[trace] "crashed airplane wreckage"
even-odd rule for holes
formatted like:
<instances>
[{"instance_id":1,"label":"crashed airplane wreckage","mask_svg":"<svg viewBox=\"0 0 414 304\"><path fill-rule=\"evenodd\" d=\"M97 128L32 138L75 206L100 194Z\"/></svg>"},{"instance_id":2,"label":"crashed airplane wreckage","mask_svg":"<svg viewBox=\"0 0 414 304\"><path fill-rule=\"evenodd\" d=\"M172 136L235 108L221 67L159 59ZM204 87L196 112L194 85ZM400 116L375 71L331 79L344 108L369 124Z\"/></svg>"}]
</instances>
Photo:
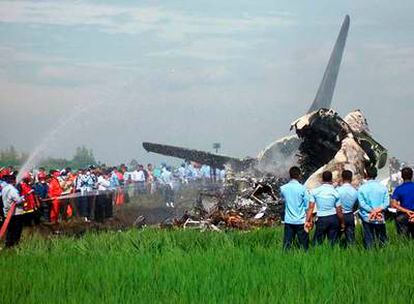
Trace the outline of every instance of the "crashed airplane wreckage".
<instances>
[{"instance_id":1,"label":"crashed airplane wreckage","mask_svg":"<svg viewBox=\"0 0 414 304\"><path fill-rule=\"evenodd\" d=\"M366 166L374 166L380 169L385 168L388 160L387 150L371 136L367 123L361 111L357 110L349 114L343 119L331 107L332 100L350 23L350 19L347 15L344 20L316 96L307 114L292 123L291 128L296 134L279 139L267 147L255 158L241 159L187 148L144 142L143 146L146 151L197 162L221 169L226 167L227 173L225 187L214 192L208 191L201 191L194 210L186 213L182 219L176 221L176 225L216 230L220 225L236 228L244 228L256 225L267 225L281 221L283 208L278 190L286 180L288 168L293 165L300 166L308 188L318 187L321 173L326 170L331 170L337 180L342 169L348 169L354 172L356 179L362 179Z\"/></svg>"},{"instance_id":2,"label":"crashed airplane wreckage","mask_svg":"<svg viewBox=\"0 0 414 304\"><path fill-rule=\"evenodd\" d=\"M297 164L303 171L307 186L311 189L319 186L321 173L326 170L332 171L335 179L339 179L340 173L346 169L353 171L356 183L363 179L364 169L369 166L374 166L380 169L387 168L387 150L370 136L368 125L361 111L357 110L350 113L343 119L333 109L320 109L304 116L292 123L292 128L296 131L296 135L286 142L287 147L291 142L292 146L287 150L292 152L297 160ZM277 172L259 176L256 169L244 172L234 172L230 169L224 187L218 190L200 190L194 209L186 213L182 219L175 221L176 225L191 228L219 230L223 227L229 228L246 229L257 226L269 226L280 223L283 216L283 205L279 191L281 185L287 182L286 176L279 176ZM288 159L292 156L286 153ZM296 147L297 142L301 143Z\"/></svg>"}]
</instances>

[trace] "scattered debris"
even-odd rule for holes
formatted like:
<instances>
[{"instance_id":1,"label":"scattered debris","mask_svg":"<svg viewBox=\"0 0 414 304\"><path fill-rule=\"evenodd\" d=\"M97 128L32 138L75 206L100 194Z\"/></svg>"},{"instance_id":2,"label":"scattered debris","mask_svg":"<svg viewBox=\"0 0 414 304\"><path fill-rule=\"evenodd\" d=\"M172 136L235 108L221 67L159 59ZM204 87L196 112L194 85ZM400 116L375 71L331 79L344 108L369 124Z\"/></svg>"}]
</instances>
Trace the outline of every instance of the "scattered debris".
<instances>
[{"instance_id":1,"label":"scattered debris","mask_svg":"<svg viewBox=\"0 0 414 304\"><path fill-rule=\"evenodd\" d=\"M145 216L141 215L140 216L139 215L133 223L133 226L139 228L145 225Z\"/></svg>"},{"instance_id":2,"label":"scattered debris","mask_svg":"<svg viewBox=\"0 0 414 304\"><path fill-rule=\"evenodd\" d=\"M267 176L263 178L256 178L245 173L238 176L228 179L224 187L216 189L204 189L200 191L195 202L193 209L184 214L185 220L181 219L176 221L176 226L191 229L209 230L220 231L221 229L230 228L246 230L253 227L266 226L272 226L281 222L283 209L282 203L279 192L280 185L287 180L271 176Z\"/></svg>"},{"instance_id":3,"label":"scattered debris","mask_svg":"<svg viewBox=\"0 0 414 304\"><path fill-rule=\"evenodd\" d=\"M183 228L188 229L198 229L203 231L206 230L221 231L220 229L209 221L207 220L201 220L197 221L189 219L187 219L183 226Z\"/></svg>"}]
</instances>

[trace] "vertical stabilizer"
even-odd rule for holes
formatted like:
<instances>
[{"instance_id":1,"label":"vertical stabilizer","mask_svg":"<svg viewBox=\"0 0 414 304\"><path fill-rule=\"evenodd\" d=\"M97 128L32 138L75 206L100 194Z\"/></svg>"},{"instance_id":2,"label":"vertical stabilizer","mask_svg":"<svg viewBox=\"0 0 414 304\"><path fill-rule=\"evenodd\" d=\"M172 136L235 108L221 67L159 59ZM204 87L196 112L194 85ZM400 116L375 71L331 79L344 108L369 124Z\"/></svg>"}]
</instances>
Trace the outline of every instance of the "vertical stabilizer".
<instances>
[{"instance_id":1,"label":"vertical stabilizer","mask_svg":"<svg viewBox=\"0 0 414 304\"><path fill-rule=\"evenodd\" d=\"M350 23L350 17L346 15L343 22L337 39L324 74L323 78L321 82L315 98L308 112L312 112L320 109L321 108L331 108L331 104L335 87L344 49L345 47L348 31Z\"/></svg>"}]
</instances>

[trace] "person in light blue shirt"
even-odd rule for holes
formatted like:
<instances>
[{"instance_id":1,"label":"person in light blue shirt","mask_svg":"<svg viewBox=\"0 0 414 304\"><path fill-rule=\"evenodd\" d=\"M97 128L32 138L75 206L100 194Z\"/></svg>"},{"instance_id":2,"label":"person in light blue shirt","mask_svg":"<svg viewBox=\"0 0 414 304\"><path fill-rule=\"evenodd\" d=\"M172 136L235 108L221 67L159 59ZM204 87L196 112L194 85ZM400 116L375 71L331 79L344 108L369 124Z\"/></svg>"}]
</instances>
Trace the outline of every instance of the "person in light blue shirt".
<instances>
[{"instance_id":1,"label":"person in light blue shirt","mask_svg":"<svg viewBox=\"0 0 414 304\"><path fill-rule=\"evenodd\" d=\"M359 214L362 220L363 228L363 236L365 248L370 248L378 241L381 246L385 245L387 241L387 235L383 212L389 205L389 195L386 187L375 180L377 176L377 169L374 167L368 167L366 171L367 182L360 187L358 191L358 199L360 207L359 210Z\"/></svg>"},{"instance_id":2,"label":"person in light blue shirt","mask_svg":"<svg viewBox=\"0 0 414 304\"><path fill-rule=\"evenodd\" d=\"M318 218L316 222L316 228L313 243L315 245L322 244L326 237L332 246L337 242L339 230L343 231L344 227L343 214L339 194L332 184L332 171L326 171L322 173L322 185L312 190L308 214L308 218L311 218L315 206L316 206Z\"/></svg>"},{"instance_id":3,"label":"person in light blue shirt","mask_svg":"<svg viewBox=\"0 0 414 304\"><path fill-rule=\"evenodd\" d=\"M116 173L117 169L116 167L113 167L113 170L112 170L109 182L110 182L110 187L114 189L120 186L120 182L118 177Z\"/></svg>"},{"instance_id":4,"label":"person in light blue shirt","mask_svg":"<svg viewBox=\"0 0 414 304\"><path fill-rule=\"evenodd\" d=\"M206 180L209 179L211 179L211 169L209 165L202 165L201 170L200 168L201 177Z\"/></svg>"},{"instance_id":5,"label":"person in light blue shirt","mask_svg":"<svg viewBox=\"0 0 414 304\"><path fill-rule=\"evenodd\" d=\"M301 174L299 167L292 167L289 171L291 180L280 188L282 197L285 204L284 231L283 249L290 249L297 235L299 246L306 250L309 248L309 237L304 227L306 216L306 211L308 207L309 197L308 190L298 180Z\"/></svg>"},{"instance_id":6,"label":"person in light blue shirt","mask_svg":"<svg viewBox=\"0 0 414 304\"><path fill-rule=\"evenodd\" d=\"M345 230L344 232L346 245L351 245L355 243L355 220L353 212L358 199L358 193L356 189L351 185L353 177L353 173L347 169L342 172L342 185L337 188L342 206L344 216Z\"/></svg>"},{"instance_id":7,"label":"person in light blue shirt","mask_svg":"<svg viewBox=\"0 0 414 304\"><path fill-rule=\"evenodd\" d=\"M185 178L189 181L191 181L195 179L195 170L192 164L191 163L187 163L187 165L185 169Z\"/></svg>"}]
</instances>

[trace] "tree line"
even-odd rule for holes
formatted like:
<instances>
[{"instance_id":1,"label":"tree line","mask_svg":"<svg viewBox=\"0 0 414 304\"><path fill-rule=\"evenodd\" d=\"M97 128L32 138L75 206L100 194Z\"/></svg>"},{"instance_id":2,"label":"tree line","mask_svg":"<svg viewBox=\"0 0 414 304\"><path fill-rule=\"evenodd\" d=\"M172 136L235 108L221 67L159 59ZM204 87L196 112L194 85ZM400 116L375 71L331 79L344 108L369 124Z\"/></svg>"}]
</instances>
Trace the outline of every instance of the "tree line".
<instances>
[{"instance_id":1,"label":"tree line","mask_svg":"<svg viewBox=\"0 0 414 304\"><path fill-rule=\"evenodd\" d=\"M72 159L58 158L50 157L46 157L40 161L38 167L44 167L47 169L59 168L63 168L70 167L74 169L84 168L91 165L98 165L92 149L88 149L86 146L81 146L76 148L75 152ZM12 145L8 147L0 150L0 167L6 167L8 166L19 167L29 158L29 154L22 152L20 152Z\"/></svg>"}]
</instances>

